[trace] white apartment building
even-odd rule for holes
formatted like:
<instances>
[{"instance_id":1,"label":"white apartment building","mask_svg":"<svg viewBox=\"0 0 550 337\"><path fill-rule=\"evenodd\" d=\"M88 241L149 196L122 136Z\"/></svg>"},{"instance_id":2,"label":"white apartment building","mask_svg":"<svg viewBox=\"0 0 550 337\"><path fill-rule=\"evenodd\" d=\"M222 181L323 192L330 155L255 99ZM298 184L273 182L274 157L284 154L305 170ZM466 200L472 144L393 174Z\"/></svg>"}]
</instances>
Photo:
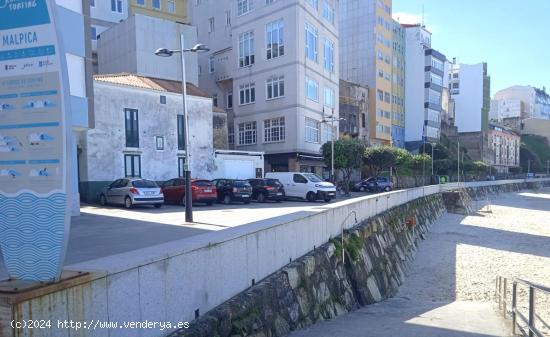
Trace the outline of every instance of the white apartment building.
<instances>
[{"instance_id":1,"label":"white apartment building","mask_svg":"<svg viewBox=\"0 0 550 337\"><path fill-rule=\"evenodd\" d=\"M412 25L402 25L406 32L406 52L405 111L405 140L407 149L415 152L424 141L439 141L441 132L442 103L443 89L445 84L446 70L445 63L446 57L431 47L431 33L423 25L416 24Z\"/></svg>"},{"instance_id":2,"label":"white apartment building","mask_svg":"<svg viewBox=\"0 0 550 337\"><path fill-rule=\"evenodd\" d=\"M340 76L343 80L369 87L369 144L374 145L384 145L391 146L392 140L392 102L394 97L403 94L397 91L393 93L393 68L392 63L394 38L391 0L339 0Z\"/></svg>"},{"instance_id":3,"label":"white apartment building","mask_svg":"<svg viewBox=\"0 0 550 337\"><path fill-rule=\"evenodd\" d=\"M458 64L454 61L450 64L449 75L449 88L451 96L455 102L455 126L457 126L459 132L471 132L488 131L488 127L490 104L490 78L487 72L487 63L480 63L471 65L463 64Z\"/></svg>"},{"instance_id":4,"label":"white apartment building","mask_svg":"<svg viewBox=\"0 0 550 337\"><path fill-rule=\"evenodd\" d=\"M497 100L491 100L491 103L489 116L491 120L499 121L504 119L513 118L520 118L522 119L527 118L526 104L522 100L516 99L501 99Z\"/></svg>"},{"instance_id":5,"label":"white apartment building","mask_svg":"<svg viewBox=\"0 0 550 337\"><path fill-rule=\"evenodd\" d=\"M198 28L198 41L209 46L210 52L199 55L199 85L213 95L213 104L228 110L229 141L235 150L265 151L266 171L307 171L327 175L327 170L320 154L320 145L338 135L338 123L332 128L330 124L322 122L332 116L339 117L338 91L339 80L338 61L338 35L337 2L333 0L203 0L190 2L188 10L191 23Z\"/></svg>"},{"instance_id":6,"label":"white apartment building","mask_svg":"<svg viewBox=\"0 0 550 337\"><path fill-rule=\"evenodd\" d=\"M128 73L157 78L176 81L181 81L181 54L175 54L171 57L159 57L154 53L159 47L174 50L180 49L181 43L180 35L184 35L184 48L192 48L197 42L197 32L196 27L160 18L140 14L136 14L103 32L97 44L97 58L98 62L97 73L102 74ZM185 54L186 82L198 85L198 75L197 54L189 52Z\"/></svg>"},{"instance_id":7,"label":"white apartment building","mask_svg":"<svg viewBox=\"0 0 550 337\"><path fill-rule=\"evenodd\" d=\"M527 118L550 119L550 95L546 92L545 88L541 89L530 86L514 86L498 91L494 96L494 100L500 101L501 100L522 100L525 104L526 115L522 118Z\"/></svg>"}]
</instances>

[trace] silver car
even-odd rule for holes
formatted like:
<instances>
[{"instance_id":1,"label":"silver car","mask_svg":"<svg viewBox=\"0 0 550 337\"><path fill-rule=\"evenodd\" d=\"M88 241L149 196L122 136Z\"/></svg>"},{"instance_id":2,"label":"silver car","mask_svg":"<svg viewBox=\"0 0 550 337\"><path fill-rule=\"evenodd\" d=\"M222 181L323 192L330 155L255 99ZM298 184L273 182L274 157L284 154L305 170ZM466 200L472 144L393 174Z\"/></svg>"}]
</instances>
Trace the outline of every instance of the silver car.
<instances>
[{"instance_id":1,"label":"silver car","mask_svg":"<svg viewBox=\"0 0 550 337\"><path fill-rule=\"evenodd\" d=\"M99 198L100 205L115 204L123 205L127 208L131 208L135 205L147 204L151 204L158 208L162 207L164 200L164 196L159 186L154 181L138 178L123 178L113 182L108 186L104 187L100 193Z\"/></svg>"}]
</instances>

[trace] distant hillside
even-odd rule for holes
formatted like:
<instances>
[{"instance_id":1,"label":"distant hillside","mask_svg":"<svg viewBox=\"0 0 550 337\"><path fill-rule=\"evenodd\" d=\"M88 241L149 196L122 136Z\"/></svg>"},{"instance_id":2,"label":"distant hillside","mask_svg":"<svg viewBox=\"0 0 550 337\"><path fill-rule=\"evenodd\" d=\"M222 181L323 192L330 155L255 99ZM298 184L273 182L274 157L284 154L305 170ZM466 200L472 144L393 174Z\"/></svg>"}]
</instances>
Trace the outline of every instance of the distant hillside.
<instances>
[{"instance_id":1,"label":"distant hillside","mask_svg":"<svg viewBox=\"0 0 550 337\"><path fill-rule=\"evenodd\" d=\"M546 172L547 166L547 161L550 160L550 147L546 138L540 136L532 135L522 135L521 140L520 158L522 167L524 172L527 172L528 164L528 160L532 161L531 162L531 172L539 172L541 173Z\"/></svg>"}]
</instances>

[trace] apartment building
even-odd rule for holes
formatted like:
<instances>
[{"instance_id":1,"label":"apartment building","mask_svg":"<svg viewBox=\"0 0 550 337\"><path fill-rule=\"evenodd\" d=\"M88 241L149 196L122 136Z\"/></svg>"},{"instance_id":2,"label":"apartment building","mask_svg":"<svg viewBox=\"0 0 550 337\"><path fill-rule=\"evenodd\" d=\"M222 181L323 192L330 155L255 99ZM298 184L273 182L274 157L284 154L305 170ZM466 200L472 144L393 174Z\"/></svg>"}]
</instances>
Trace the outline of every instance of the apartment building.
<instances>
[{"instance_id":1,"label":"apartment building","mask_svg":"<svg viewBox=\"0 0 550 337\"><path fill-rule=\"evenodd\" d=\"M550 119L550 95L546 92L546 88L542 88L542 89L531 86L521 86L514 86L498 91L494 96L494 100L500 101L501 100L521 100L525 105L526 115L522 118Z\"/></svg>"},{"instance_id":2,"label":"apartment building","mask_svg":"<svg viewBox=\"0 0 550 337\"><path fill-rule=\"evenodd\" d=\"M392 129L391 131L392 145L396 147L403 148L405 147L405 71L406 49L405 29L396 20L392 20L393 39L392 44L393 51L392 62Z\"/></svg>"},{"instance_id":3,"label":"apartment building","mask_svg":"<svg viewBox=\"0 0 550 337\"><path fill-rule=\"evenodd\" d=\"M368 118L369 130L369 144L374 145L391 145L392 117L393 39L392 0L387 0L339 0L340 77L347 81L369 87L369 114Z\"/></svg>"},{"instance_id":4,"label":"apartment building","mask_svg":"<svg viewBox=\"0 0 550 337\"><path fill-rule=\"evenodd\" d=\"M369 138L368 129L368 114L369 104L368 102L369 92L368 88L355 83L347 82L349 81L340 80L339 95L340 117L343 118L339 123L341 136L346 136L359 139L365 143L367 143Z\"/></svg>"},{"instance_id":5,"label":"apartment building","mask_svg":"<svg viewBox=\"0 0 550 337\"><path fill-rule=\"evenodd\" d=\"M407 150L416 151L424 141L435 142L439 141L441 132L442 102L445 73L445 65L446 57L431 46L431 33L423 25L415 24L411 25L402 25L406 32L406 75L405 84L405 139Z\"/></svg>"},{"instance_id":6,"label":"apartment building","mask_svg":"<svg viewBox=\"0 0 550 337\"><path fill-rule=\"evenodd\" d=\"M186 0L115 0L118 1L128 1L128 9L129 15L139 14L180 23L188 23L187 11L188 1Z\"/></svg>"},{"instance_id":7,"label":"apartment building","mask_svg":"<svg viewBox=\"0 0 550 337\"><path fill-rule=\"evenodd\" d=\"M508 173L511 167L520 167L520 147L521 139L520 134L514 131L513 130L497 124L489 123L489 152L492 157L489 163L498 173Z\"/></svg>"},{"instance_id":8,"label":"apartment building","mask_svg":"<svg viewBox=\"0 0 550 337\"><path fill-rule=\"evenodd\" d=\"M265 151L265 171L307 171L326 175L327 168L320 154L320 145L338 135L338 123L332 128L328 119L339 117L338 90L338 37L337 4L336 0L269 0L202 0L189 3L190 22L198 28L198 41L209 46L211 52L201 54L199 58L199 84L213 96L213 105L227 109L230 145L236 150Z\"/></svg>"},{"instance_id":9,"label":"apartment building","mask_svg":"<svg viewBox=\"0 0 550 337\"><path fill-rule=\"evenodd\" d=\"M487 63L481 63L470 65L457 63L454 58L449 70L449 88L451 96L455 102L455 124L460 132L487 132L488 130L490 103L490 78L487 71Z\"/></svg>"}]
</instances>

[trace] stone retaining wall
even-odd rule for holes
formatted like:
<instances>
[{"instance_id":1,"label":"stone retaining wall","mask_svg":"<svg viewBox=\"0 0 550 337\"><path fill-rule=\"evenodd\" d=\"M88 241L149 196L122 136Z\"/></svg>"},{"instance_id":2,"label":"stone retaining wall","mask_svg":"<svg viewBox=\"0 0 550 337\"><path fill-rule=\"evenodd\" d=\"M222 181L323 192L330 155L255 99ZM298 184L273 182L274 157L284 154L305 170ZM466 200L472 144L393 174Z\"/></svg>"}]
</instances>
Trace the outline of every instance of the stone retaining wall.
<instances>
[{"instance_id":1,"label":"stone retaining wall","mask_svg":"<svg viewBox=\"0 0 550 337\"><path fill-rule=\"evenodd\" d=\"M414 200L406 204L398 206L380 215L370 218L345 232L343 250L340 237L335 238L268 277L257 284L207 313L192 323L189 329L183 329L170 335L191 337L208 336L228 337L233 336L277 337L287 335L290 331L306 327L320 320L330 319L368 304L375 303L395 295L414 256L419 240L423 239L430 226L445 210L440 194ZM345 263L341 263L343 253Z\"/></svg>"}]
</instances>

